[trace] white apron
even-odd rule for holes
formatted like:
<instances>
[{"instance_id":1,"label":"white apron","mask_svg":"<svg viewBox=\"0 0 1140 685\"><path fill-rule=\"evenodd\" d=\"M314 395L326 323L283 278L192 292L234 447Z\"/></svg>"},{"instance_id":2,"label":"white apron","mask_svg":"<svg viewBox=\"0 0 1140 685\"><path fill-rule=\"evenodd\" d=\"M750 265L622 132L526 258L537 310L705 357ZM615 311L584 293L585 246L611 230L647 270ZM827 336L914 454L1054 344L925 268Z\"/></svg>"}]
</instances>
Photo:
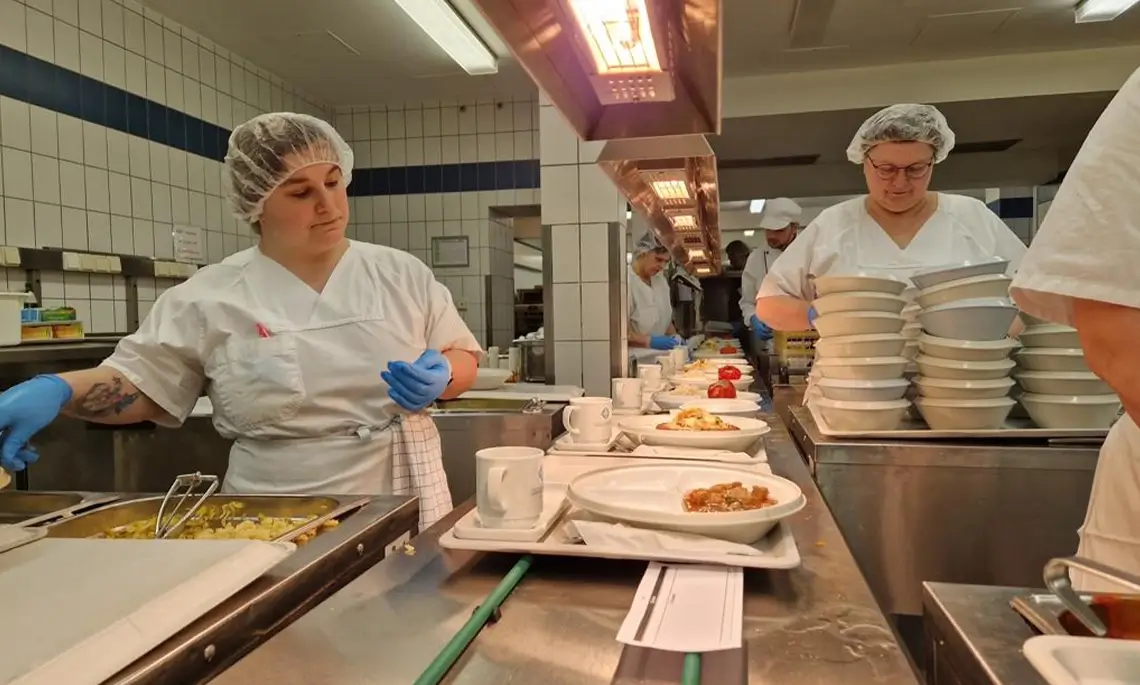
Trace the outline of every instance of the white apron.
<instances>
[{"instance_id":1,"label":"white apron","mask_svg":"<svg viewBox=\"0 0 1140 685\"><path fill-rule=\"evenodd\" d=\"M673 320L673 312L668 281L662 271L650 279L652 284L646 284L636 273L632 267L628 267L628 287L630 303L630 315L629 326L632 331L649 336L665 335ZM637 359L639 363L645 363L667 352L650 348L629 347L630 356Z\"/></svg>"}]
</instances>

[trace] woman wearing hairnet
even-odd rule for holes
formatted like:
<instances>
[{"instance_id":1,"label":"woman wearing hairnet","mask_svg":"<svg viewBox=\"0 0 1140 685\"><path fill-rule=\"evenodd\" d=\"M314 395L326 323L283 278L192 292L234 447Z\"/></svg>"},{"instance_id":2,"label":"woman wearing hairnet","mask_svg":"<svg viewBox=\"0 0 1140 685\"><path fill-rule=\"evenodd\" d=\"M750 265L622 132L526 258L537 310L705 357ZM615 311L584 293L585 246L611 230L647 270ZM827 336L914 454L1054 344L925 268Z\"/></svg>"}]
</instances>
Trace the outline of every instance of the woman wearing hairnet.
<instances>
[{"instance_id":1,"label":"woman wearing hairnet","mask_svg":"<svg viewBox=\"0 0 1140 685\"><path fill-rule=\"evenodd\" d=\"M185 420L205 387L214 406L213 423L223 436L234 440L223 488L227 491L260 493L415 494L421 498L421 526L429 525L451 509L436 429L422 409L440 397L452 397L467 389L475 376L480 347L459 316L448 292L421 261L403 251L347 240L347 191L354 155L328 123L301 114L279 113L258 116L233 130L225 159L235 214L248 222L259 237L258 245L208 267L162 294L137 332L123 339L103 365L89 370L33 378L0 395L0 456L5 469L19 470L37 458L27 441L60 413L98 423L125 424L149 421L176 427Z\"/></svg>"},{"instance_id":2,"label":"woman wearing hairnet","mask_svg":"<svg viewBox=\"0 0 1140 685\"><path fill-rule=\"evenodd\" d=\"M892 276L904 280L924 269L993 257L1009 259L1009 272L1014 273L1027 247L987 206L973 198L928 191L934 166L946 159L954 145L954 135L942 114L933 105L901 104L888 107L871 116L861 127L846 152L850 162L862 165L868 194L828 208L817 217L772 265L757 294L757 317L776 330L803 330L812 327L816 314L810 303L815 298L813 279L824 275L861 273Z\"/></svg>"},{"instance_id":3,"label":"woman wearing hairnet","mask_svg":"<svg viewBox=\"0 0 1140 685\"><path fill-rule=\"evenodd\" d=\"M676 329L673 323L673 311L668 280L663 272L670 260L669 251L657 242L652 232L648 232L636 243L628 275L628 300L629 316L628 341L631 356L640 359L647 359L682 344L683 340L676 335Z\"/></svg>"},{"instance_id":4,"label":"woman wearing hairnet","mask_svg":"<svg viewBox=\"0 0 1140 685\"><path fill-rule=\"evenodd\" d=\"M1140 271L1137 267L1140 244L1140 71L1135 72L1121 88L1093 128L1069 170L1010 289L1019 307L1031 315L1077 328L1088 365L1121 397L1126 414L1114 424L1101 449L1077 554L1135 574L1140 574L1140 415L1140 359L1134 350L1140 333ZM1082 572L1072 573L1075 587L1088 592L1121 591L1116 585Z\"/></svg>"}]
</instances>

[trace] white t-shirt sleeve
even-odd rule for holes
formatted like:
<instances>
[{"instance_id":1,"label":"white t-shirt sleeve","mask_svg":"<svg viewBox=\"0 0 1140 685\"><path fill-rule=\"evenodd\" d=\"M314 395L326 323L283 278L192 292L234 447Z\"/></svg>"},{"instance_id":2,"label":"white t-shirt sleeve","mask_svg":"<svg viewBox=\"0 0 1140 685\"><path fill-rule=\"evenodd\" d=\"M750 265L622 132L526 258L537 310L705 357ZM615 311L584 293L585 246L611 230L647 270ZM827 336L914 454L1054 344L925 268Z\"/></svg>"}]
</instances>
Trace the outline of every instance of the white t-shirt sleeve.
<instances>
[{"instance_id":1,"label":"white t-shirt sleeve","mask_svg":"<svg viewBox=\"0 0 1140 685\"><path fill-rule=\"evenodd\" d=\"M778 296L789 296L804 300L810 300L814 298L813 287L810 281L811 270L815 247L820 231L819 219L825 216L825 212L800 233L786 250L779 255L769 269L759 288L758 298Z\"/></svg>"},{"instance_id":2,"label":"white t-shirt sleeve","mask_svg":"<svg viewBox=\"0 0 1140 685\"><path fill-rule=\"evenodd\" d=\"M160 424L176 427L183 423L201 395L205 382L203 363L205 332L204 320L193 301L193 279L162 293L137 331L121 340L113 354L101 365L115 369L166 412L174 420L158 419Z\"/></svg>"},{"instance_id":3,"label":"white t-shirt sleeve","mask_svg":"<svg viewBox=\"0 0 1140 685\"><path fill-rule=\"evenodd\" d=\"M1022 310L1041 319L1072 325L1072 300L1076 298L1140 308L1140 191L1140 70L1134 73L1105 110L1079 152L1030 247L1013 282L1012 295Z\"/></svg>"}]
</instances>

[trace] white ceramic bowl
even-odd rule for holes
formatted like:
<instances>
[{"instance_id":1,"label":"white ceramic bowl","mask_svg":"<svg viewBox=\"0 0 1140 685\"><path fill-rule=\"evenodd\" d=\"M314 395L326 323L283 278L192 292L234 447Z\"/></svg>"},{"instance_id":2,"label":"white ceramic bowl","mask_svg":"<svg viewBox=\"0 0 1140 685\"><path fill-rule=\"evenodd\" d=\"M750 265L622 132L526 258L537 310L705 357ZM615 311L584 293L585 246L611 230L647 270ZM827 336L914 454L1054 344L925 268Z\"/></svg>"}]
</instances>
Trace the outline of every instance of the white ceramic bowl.
<instances>
[{"instance_id":1,"label":"white ceramic bowl","mask_svg":"<svg viewBox=\"0 0 1140 685\"><path fill-rule=\"evenodd\" d=\"M875 334L831 337L818 339L815 344L816 358L837 357L891 357L900 356L907 341L901 334Z\"/></svg>"},{"instance_id":2,"label":"white ceramic bowl","mask_svg":"<svg viewBox=\"0 0 1140 685\"><path fill-rule=\"evenodd\" d=\"M922 271L911 276L911 280L917 288L924 290L947 282L985 275L1002 274L1006 272L1009 262L1000 258L992 258L984 260L938 267Z\"/></svg>"},{"instance_id":3,"label":"white ceramic bowl","mask_svg":"<svg viewBox=\"0 0 1140 685\"><path fill-rule=\"evenodd\" d=\"M1106 395L1114 393L1107 383L1091 372L1056 372L1014 371L1013 377L1025 392L1035 394L1058 395Z\"/></svg>"},{"instance_id":4,"label":"white ceramic bowl","mask_svg":"<svg viewBox=\"0 0 1140 685\"><path fill-rule=\"evenodd\" d=\"M914 322L906 323L903 327L900 332L901 335L908 340L917 340L923 332L921 322L915 321Z\"/></svg>"},{"instance_id":5,"label":"white ceramic bowl","mask_svg":"<svg viewBox=\"0 0 1140 685\"><path fill-rule=\"evenodd\" d=\"M895 314L899 314L907 302L903 297L881 292L847 292L828 295L815 300L812 305L820 316L839 312L880 311Z\"/></svg>"},{"instance_id":6,"label":"white ceramic bowl","mask_svg":"<svg viewBox=\"0 0 1140 685\"><path fill-rule=\"evenodd\" d=\"M820 315L814 322L815 327L821 337L830 337L877 334L896 334L900 332L905 322L900 315L883 312L843 312L824 315Z\"/></svg>"},{"instance_id":7,"label":"white ceramic bowl","mask_svg":"<svg viewBox=\"0 0 1140 685\"><path fill-rule=\"evenodd\" d=\"M704 399L708 399L703 392L699 395L681 394L673 392L663 392L656 392L652 397L653 401L663 410L671 410L678 409L690 403ZM757 404L760 399L760 395L756 393L741 391L737 390L736 400L742 400Z\"/></svg>"},{"instance_id":8,"label":"white ceramic bowl","mask_svg":"<svg viewBox=\"0 0 1140 685\"><path fill-rule=\"evenodd\" d=\"M1013 355L1019 366L1030 371L1055 372L1091 372L1081 348L1025 348Z\"/></svg>"},{"instance_id":9,"label":"white ceramic bowl","mask_svg":"<svg viewBox=\"0 0 1140 685\"><path fill-rule=\"evenodd\" d=\"M1018 312L1017 308L1008 300L996 298L962 300L925 309L919 314L919 321L926 332L937 337L962 340L985 341L1001 340L1007 336L1011 325Z\"/></svg>"},{"instance_id":10,"label":"white ceramic bowl","mask_svg":"<svg viewBox=\"0 0 1140 685\"><path fill-rule=\"evenodd\" d=\"M855 380L835 378L821 378L814 386L819 389L821 397L832 400L849 401L888 401L902 399L910 386L910 382L902 378L879 380Z\"/></svg>"},{"instance_id":11,"label":"white ceramic bowl","mask_svg":"<svg viewBox=\"0 0 1140 685\"><path fill-rule=\"evenodd\" d=\"M683 404L680 410L698 408L719 416L740 416L754 418L759 414L760 408L758 402L739 399L699 399Z\"/></svg>"},{"instance_id":12,"label":"white ceramic bowl","mask_svg":"<svg viewBox=\"0 0 1140 685\"><path fill-rule=\"evenodd\" d=\"M797 485L785 479L747 469L722 466L689 464L651 465L647 464L600 469L576 477L568 486L567 497L575 506L608 519L627 522L643 527L671 530L747 544L754 543L768 533L779 521L800 511L806 505L806 499ZM745 487L764 486L777 504L761 509L736 512L714 513L685 512L683 501L684 495L690 490L739 481Z\"/></svg>"},{"instance_id":13,"label":"white ceramic bowl","mask_svg":"<svg viewBox=\"0 0 1140 685\"><path fill-rule=\"evenodd\" d=\"M736 451L743 451L749 448L762 436L772 430L767 423L758 419L735 416L722 417L725 421L739 427L737 431L679 431L658 429L659 425L670 420L669 415L654 415L623 418L618 423L618 428L635 442L640 444Z\"/></svg>"},{"instance_id":14,"label":"white ceramic bowl","mask_svg":"<svg viewBox=\"0 0 1140 685\"><path fill-rule=\"evenodd\" d=\"M1044 347L1061 348L1080 348L1081 344L1077 331L1069 327L1056 324L1033 325L1024 329L1019 337L1021 344L1028 348L1040 348Z\"/></svg>"},{"instance_id":15,"label":"white ceramic bowl","mask_svg":"<svg viewBox=\"0 0 1140 685\"><path fill-rule=\"evenodd\" d=\"M1121 403L1117 395L1046 395L1031 393L1024 393L1017 399L1028 413L1033 422L1042 428L1057 429L1108 429L1119 416Z\"/></svg>"},{"instance_id":16,"label":"white ceramic bowl","mask_svg":"<svg viewBox=\"0 0 1140 685\"><path fill-rule=\"evenodd\" d=\"M1002 274L984 275L949 281L919 291L916 297L917 303L923 308L928 308L939 305L962 300L984 298L1007 298L1009 294L1009 289L1012 279Z\"/></svg>"},{"instance_id":17,"label":"white ceramic bowl","mask_svg":"<svg viewBox=\"0 0 1140 685\"><path fill-rule=\"evenodd\" d=\"M829 426L834 430L847 431L884 431L897 429L905 417L911 405L909 401L904 399L872 402L866 401L846 401L822 398L814 400L815 405Z\"/></svg>"},{"instance_id":18,"label":"white ceramic bowl","mask_svg":"<svg viewBox=\"0 0 1140 685\"><path fill-rule=\"evenodd\" d=\"M901 378L909 361L899 355L898 357L865 357L855 358L829 357L816 360L813 368L819 370L824 379L831 378L853 380L878 380L897 379Z\"/></svg>"},{"instance_id":19,"label":"white ceramic bowl","mask_svg":"<svg viewBox=\"0 0 1140 685\"><path fill-rule=\"evenodd\" d=\"M858 274L848 275L823 276L815 279L814 284L817 298L822 298L826 296L838 293L861 292L880 292L895 295L901 295L907 286L906 282L896 279L887 277Z\"/></svg>"},{"instance_id":20,"label":"white ceramic bowl","mask_svg":"<svg viewBox=\"0 0 1140 685\"><path fill-rule=\"evenodd\" d=\"M987 380L1007 377L1015 366L1013 360L987 361L962 361L939 358L920 354L915 361L920 373L927 378L938 378L956 380Z\"/></svg>"},{"instance_id":21,"label":"white ceramic bowl","mask_svg":"<svg viewBox=\"0 0 1140 685\"><path fill-rule=\"evenodd\" d=\"M718 381L715 375L697 374L690 375L674 375L667 380L675 386L689 385L701 388L707 388L713 383ZM747 389L753 382L753 376L749 375L743 376L739 379L730 382L738 391Z\"/></svg>"},{"instance_id":22,"label":"white ceramic bowl","mask_svg":"<svg viewBox=\"0 0 1140 685\"><path fill-rule=\"evenodd\" d=\"M471 387L472 390L494 390L504 385L509 377L512 375L510 369L488 368L478 368L476 377Z\"/></svg>"},{"instance_id":23,"label":"white ceramic bowl","mask_svg":"<svg viewBox=\"0 0 1140 685\"><path fill-rule=\"evenodd\" d=\"M918 376L912 381L920 396L936 399L989 399L1007 397L1014 386L1013 380L1006 378L1001 378L985 380L960 380L941 378L930 378L923 376Z\"/></svg>"},{"instance_id":24,"label":"white ceramic bowl","mask_svg":"<svg viewBox=\"0 0 1140 685\"><path fill-rule=\"evenodd\" d=\"M1008 338L995 341L977 341L957 340L937 337L927 334L922 334L917 341L922 354L932 357L965 361L1000 361L1008 358L1010 352L1018 346L1017 342Z\"/></svg>"},{"instance_id":25,"label":"white ceramic bowl","mask_svg":"<svg viewBox=\"0 0 1140 685\"><path fill-rule=\"evenodd\" d=\"M983 399L942 399L927 397L920 397L915 399L915 405L932 430L983 430L1000 428L1005 422L1016 401L1006 397Z\"/></svg>"}]
</instances>

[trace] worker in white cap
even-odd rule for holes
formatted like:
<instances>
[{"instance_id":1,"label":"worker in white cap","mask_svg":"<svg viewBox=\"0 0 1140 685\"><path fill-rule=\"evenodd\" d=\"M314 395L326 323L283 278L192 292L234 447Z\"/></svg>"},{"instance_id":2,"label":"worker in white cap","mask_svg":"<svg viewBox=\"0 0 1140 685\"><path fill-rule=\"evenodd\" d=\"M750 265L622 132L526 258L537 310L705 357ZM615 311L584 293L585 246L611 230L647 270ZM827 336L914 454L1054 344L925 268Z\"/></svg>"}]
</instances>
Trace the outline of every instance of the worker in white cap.
<instances>
[{"instance_id":1,"label":"worker in white cap","mask_svg":"<svg viewBox=\"0 0 1140 685\"><path fill-rule=\"evenodd\" d=\"M1126 413L1115 423L1101 449L1086 517L1080 531L1079 555L1135 574L1140 574L1140 429L1140 358L1134 349L1140 334L1140 270L1136 269L1140 247L1140 70L1131 76L1102 114L1072 164L1014 280L1011 293L1020 308L1032 316L1077 328L1088 366L1118 394ZM1077 589L1089 592L1121 591L1121 587L1079 571L1071 577Z\"/></svg>"},{"instance_id":2,"label":"worker in white cap","mask_svg":"<svg viewBox=\"0 0 1140 685\"><path fill-rule=\"evenodd\" d=\"M801 227L799 223L802 215L802 209L798 203L788 198L776 198L766 202L760 216L758 226L765 231L767 248L757 248L749 254L742 273L740 307L744 321L752 333L754 344L765 343L772 339L772 329L756 317L756 299L760 286L770 267L778 256L794 241Z\"/></svg>"},{"instance_id":3,"label":"worker in white cap","mask_svg":"<svg viewBox=\"0 0 1140 685\"><path fill-rule=\"evenodd\" d=\"M908 280L916 272L947 265L997 257L1009 260L1008 273L1015 272L1027 246L981 201L969 197L929 191L934 166L945 160L954 146L955 136L943 115L933 105L901 104L882 109L862 124L847 151L849 161L862 166L869 193L825 209L771 266L759 290L756 307L758 318L776 330L804 330L813 326L816 313L811 303L815 296L814 279L826 275L863 273Z\"/></svg>"}]
</instances>

